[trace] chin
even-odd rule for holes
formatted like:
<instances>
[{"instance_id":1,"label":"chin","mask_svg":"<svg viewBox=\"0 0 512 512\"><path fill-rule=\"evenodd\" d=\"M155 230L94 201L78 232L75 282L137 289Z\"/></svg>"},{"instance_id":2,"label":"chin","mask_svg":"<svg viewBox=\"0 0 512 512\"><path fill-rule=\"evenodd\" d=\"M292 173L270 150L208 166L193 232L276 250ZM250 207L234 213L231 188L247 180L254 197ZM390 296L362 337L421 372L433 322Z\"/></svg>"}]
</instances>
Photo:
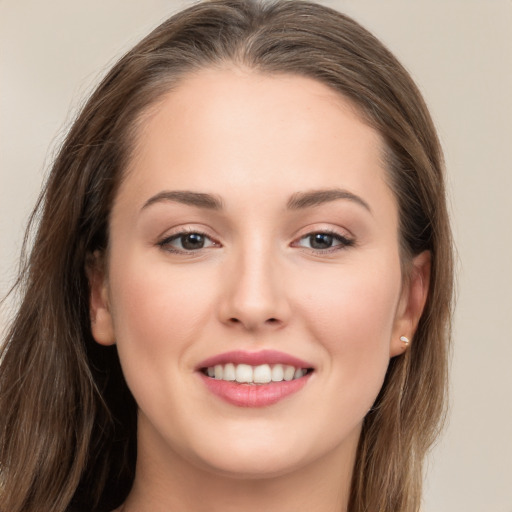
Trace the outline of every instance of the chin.
<instances>
[{"instance_id":1,"label":"chin","mask_svg":"<svg viewBox=\"0 0 512 512\"><path fill-rule=\"evenodd\" d=\"M288 449L288 453L278 454L263 454L260 452L249 454L232 453L231 456L202 458L201 465L206 471L225 477L243 480L256 480L280 477L293 472L298 468L308 464L299 457L290 458L290 454Z\"/></svg>"},{"instance_id":2,"label":"chin","mask_svg":"<svg viewBox=\"0 0 512 512\"><path fill-rule=\"evenodd\" d=\"M360 432L360 423L354 428L338 429L318 431L309 424L307 429L301 429L300 425L287 423L285 428L282 424L277 430L274 425L264 422L258 422L258 428L241 423L237 429L226 429L223 433L213 430L209 439L203 435L201 439L196 437L196 443L189 439L190 454L193 464L211 473L235 479L263 479L281 477L313 466L318 462L325 462L333 456L339 456L346 452L353 453L358 441Z\"/></svg>"}]
</instances>

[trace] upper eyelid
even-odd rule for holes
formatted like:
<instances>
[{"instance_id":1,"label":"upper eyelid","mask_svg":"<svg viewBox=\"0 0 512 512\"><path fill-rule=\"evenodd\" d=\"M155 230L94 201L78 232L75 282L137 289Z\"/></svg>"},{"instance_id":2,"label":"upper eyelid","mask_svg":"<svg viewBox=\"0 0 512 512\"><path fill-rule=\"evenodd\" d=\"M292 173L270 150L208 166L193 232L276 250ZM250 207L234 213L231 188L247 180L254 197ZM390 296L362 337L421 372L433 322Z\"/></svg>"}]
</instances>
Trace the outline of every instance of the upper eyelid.
<instances>
[{"instance_id":1,"label":"upper eyelid","mask_svg":"<svg viewBox=\"0 0 512 512\"><path fill-rule=\"evenodd\" d=\"M355 239L354 235L348 230L346 228L318 227L312 227L308 226L307 228L303 228L295 232L292 241L301 239L316 233L324 233L333 235L348 239ZM170 239L191 233L195 233L200 234L209 238L213 241L220 243L217 236L211 234L210 230L201 227L189 226L179 226L167 231L157 237L159 241Z\"/></svg>"},{"instance_id":2,"label":"upper eyelid","mask_svg":"<svg viewBox=\"0 0 512 512\"><path fill-rule=\"evenodd\" d=\"M216 245L220 245L220 243L213 237L207 233L203 231L195 229L190 230L184 230L173 233L160 237L158 244L163 244L170 241L178 239L183 236L190 234L198 234L207 238L211 241Z\"/></svg>"},{"instance_id":3,"label":"upper eyelid","mask_svg":"<svg viewBox=\"0 0 512 512\"><path fill-rule=\"evenodd\" d=\"M355 238L354 234L350 230L338 226L334 227L330 226L322 225L322 223L317 223L321 225L309 226L298 231L294 237L294 240L298 240L316 233L325 233L341 237L342 238L350 240L354 240Z\"/></svg>"},{"instance_id":4,"label":"upper eyelid","mask_svg":"<svg viewBox=\"0 0 512 512\"><path fill-rule=\"evenodd\" d=\"M302 235L297 238L301 239L310 236L313 234L327 234L340 237L343 238L352 238L352 235L343 233L337 230L327 228L325 229L314 229L306 232Z\"/></svg>"},{"instance_id":5,"label":"upper eyelid","mask_svg":"<svg viewBox=\"0 0 512 512\"><path fill-rule=\"evenodd\" d=\"M342 243L338 244L343 248L353 246L356 242L355 238L351 236L346 236L339 233L335 231L321 230L310 232L300 237L295 239L294 244L308 238L314 234L327 234L332 236ZM323 249L316 249L312 248L310 249L316 252L328 252L338 246L334 246L329 248Z\"/></svg>"},{"instance_id":6,"label":"upper eyelid","mask_svg":"<svg viewBox=\"0 0 512 512\"><path fill-rule=\"evenodd\" d=\"M168 229L158 236L158 240L163 240L172 238L191 233L195 233L203 235L213 240L217 240L215 236L211 234L211 230L201 227L182 225L174 228Z\"/></svg>"}]
</instances>

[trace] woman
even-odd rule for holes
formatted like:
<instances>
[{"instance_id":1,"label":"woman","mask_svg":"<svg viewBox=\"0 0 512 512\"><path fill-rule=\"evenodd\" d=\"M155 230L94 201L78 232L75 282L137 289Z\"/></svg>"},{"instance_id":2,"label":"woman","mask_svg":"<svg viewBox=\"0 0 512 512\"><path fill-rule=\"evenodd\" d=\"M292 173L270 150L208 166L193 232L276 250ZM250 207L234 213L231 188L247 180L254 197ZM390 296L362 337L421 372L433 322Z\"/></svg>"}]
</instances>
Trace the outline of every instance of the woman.
<instances>
[{"instance_id":1,"label":"woman","mask_svg":"<svg viewBox=\"0 0 512 512\"><path fill-rule=\"evenodd\" d=\"M7 336L0 375L1 511L70 510L226 510L417 511L420 503L422 459L436 435L443 410L452 290L451 236L446 211L441 152L434 128L419 92L404 69L377 40L354 21L330 9L307 2L218 0L197 4L167 20L114 66L79 115L62 147L32 220L39 222L32 250L18 282L24 298Z\"/></svg>"}]
</instances>

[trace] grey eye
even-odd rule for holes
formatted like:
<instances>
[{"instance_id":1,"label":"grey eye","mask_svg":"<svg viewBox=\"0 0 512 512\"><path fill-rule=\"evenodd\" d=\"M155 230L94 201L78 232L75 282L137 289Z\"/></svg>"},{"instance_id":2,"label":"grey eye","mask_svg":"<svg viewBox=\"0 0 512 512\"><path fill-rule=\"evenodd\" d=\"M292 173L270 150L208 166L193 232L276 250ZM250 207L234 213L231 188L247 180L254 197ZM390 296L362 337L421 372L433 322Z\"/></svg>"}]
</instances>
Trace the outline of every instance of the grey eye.
<instances>
[{"instance_id":1,"label":"grey eye","mask_svg":"<svg viewBox=\"0 0 512 512\"><path fill-rule=\"evenodd\" d=\"M314 232L316 233L311 233L301 238L297 245L303 247L318 251L325 251L331 249L341 249L353 245L354 241L336 233L324 232Z\"/></svg>"}]
</instances>

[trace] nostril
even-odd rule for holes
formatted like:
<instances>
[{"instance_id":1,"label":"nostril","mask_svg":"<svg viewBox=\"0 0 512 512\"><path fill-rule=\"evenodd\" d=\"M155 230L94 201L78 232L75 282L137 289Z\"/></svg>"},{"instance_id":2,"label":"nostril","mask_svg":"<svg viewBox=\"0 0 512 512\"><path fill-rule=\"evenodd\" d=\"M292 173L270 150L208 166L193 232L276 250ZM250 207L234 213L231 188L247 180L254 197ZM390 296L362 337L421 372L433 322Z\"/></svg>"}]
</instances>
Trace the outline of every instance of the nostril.
<instances>
[{"instance_id":1,"label":"nostril","mask_svg":"<svg viewBox=\"0 0 512 512\"><path fill-rule=\"evenodd\" d=\"M280 326L283 322L278 318L272 317L265 320L260 323L257 319L253 319L249 318L246 320L242 317L239 318L235 317L230 317L226 322L228 325L235 326L241 325L250 330L256 329L260 327L272 327L274 328Z\"/></svg>"}]
</instances>

